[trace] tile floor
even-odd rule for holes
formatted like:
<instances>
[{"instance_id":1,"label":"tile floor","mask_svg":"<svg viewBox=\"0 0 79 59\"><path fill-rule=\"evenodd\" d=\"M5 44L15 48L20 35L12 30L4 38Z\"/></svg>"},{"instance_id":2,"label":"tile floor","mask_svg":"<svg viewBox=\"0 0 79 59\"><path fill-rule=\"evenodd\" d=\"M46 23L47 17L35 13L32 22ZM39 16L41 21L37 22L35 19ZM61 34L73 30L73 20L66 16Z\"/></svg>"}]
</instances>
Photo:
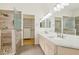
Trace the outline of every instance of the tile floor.
<instances>
[{"instance_id":1,"label":"tile floor","mask_svg":"<svg viewBox=\"0 0 79 59\"><path fill-rule=\"evenodd\" d=\"M26 45L24 46L19 49L18 50L16 54L17 55L44 55L43 51L42 50L39 45Z\"/></svg>"}]
</instances>

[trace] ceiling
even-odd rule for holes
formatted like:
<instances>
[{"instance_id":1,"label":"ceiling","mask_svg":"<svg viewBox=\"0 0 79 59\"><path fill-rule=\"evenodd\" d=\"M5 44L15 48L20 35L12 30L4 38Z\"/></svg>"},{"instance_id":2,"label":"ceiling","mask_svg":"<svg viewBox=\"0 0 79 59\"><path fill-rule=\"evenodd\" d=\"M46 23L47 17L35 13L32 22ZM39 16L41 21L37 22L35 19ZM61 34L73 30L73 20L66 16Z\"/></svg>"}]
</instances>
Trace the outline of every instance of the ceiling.
<instances>
[{"instance_id":1,"label":"ceiling","mask_svg":"<svg viewBox=\"0 0 79 59\"><path fill-rule=\"evenodd\" d=\"M8 8L12 8L23 9L48 9L51 5L55 5L51 3L0 3L0 8L4 8L4 7Z\"/></svg>"},{"instance_id":2,"label":"ceiling","mask_svg":"<svg viewBox=\"0 0 79 59\"><path fill-rule=\"evenodd\" d=\"M65 7L63 10L64 11L77 11L75 10L79 9L79 3L70 3L70 5Z\"/></svg>"},{"instance_id":3,"label":"ceiling","mask_svg":"<svg viewBox=\"0 0 79 59\"><path fill-rule=\"evenodd\" d=\"M37 12L40 13L38 12L43 12L47 11L52 7L54 6L54 3L0 3L0 9L12 9L17 8L15 9L20 10L26 12L31 12L29 13L35 12L33 13Z\"/></svg>"},{"instance_id":4,"label":"ceiling","mask_svg":"<svg viewBox=\"0 0 79 59\"><path fill-rule=\"evenodd\" d=\"M0 9L11 9L15 8L22 11L26 11L23 13L27 12L30 13L28 12L33 13L31 12L36 13L34 12L40 13L41 11L41 13L46 11L46 12L50 10L53 11L53 7L57 4L55 3L0 3ZM72 11L79 9L79 3L71 3L71 4L63 9L64 10L71 10L69 11L73 10Z\"/></svg>"}]
</instances>

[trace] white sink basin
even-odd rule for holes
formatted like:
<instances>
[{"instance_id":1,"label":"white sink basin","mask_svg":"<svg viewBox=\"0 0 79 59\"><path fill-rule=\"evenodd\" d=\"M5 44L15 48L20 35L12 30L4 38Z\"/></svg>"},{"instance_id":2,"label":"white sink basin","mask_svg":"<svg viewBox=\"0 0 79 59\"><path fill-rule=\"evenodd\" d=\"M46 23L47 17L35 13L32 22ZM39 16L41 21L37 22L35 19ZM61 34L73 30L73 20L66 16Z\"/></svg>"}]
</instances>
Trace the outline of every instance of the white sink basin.
<instances>
[{"instance_id":1,"label":"white sink basin","mask_svg":"<svg viewBox=\"0 0 79 59\"><path fill-rule=\"evenodd\" d=\"M56 38L53 36L47 36L50 38Z\"/></svg>"},{"instance_id":2,"label":"white sink basin","mask_svg":"<svg viewBox=\"0 0 79 59\"><path fill-rule=\"evenodd\" d=\"M57 37L53 38L56 40L63 40L63 38Z\"/></svg>"},{"instance_id":3,"label":"white sink basin","mask_svg":"<svg viewBox=\"0 0 79 59\"><path fill-rule=\"evenodd\" d=\"M42 35L49 40L55 44L61 46L68 47L75 48L79 49L79 36L78 38L74 37L74 38L69 37L65 37L65 35L63 38L59 37L54 36L56 35L46 34L40 34Z\"/></svg>"}]
</instances>

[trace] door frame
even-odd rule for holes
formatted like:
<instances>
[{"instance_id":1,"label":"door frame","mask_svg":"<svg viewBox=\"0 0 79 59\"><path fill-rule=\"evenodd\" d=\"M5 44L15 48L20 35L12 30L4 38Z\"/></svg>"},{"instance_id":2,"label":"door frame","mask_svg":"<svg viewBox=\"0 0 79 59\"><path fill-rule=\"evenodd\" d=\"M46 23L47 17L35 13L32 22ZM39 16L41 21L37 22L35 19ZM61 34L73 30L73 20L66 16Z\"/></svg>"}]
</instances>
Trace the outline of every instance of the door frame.
<instances>
[{"instance_id":1,"label":"door frame","mask_svg":"<svg viewBox=\"0 0 79 59\"><path fill-rule=\"evenodd\" d=\"M23 46L23 12L21 15L22 20L21 18L21 46Z\"/></svg>"},{"instance_id":2,"label":"door frame","mask_svg":"<svg viewBox=\"0 0 79 59\"><path fill-rule=\"evenodd\" d=\"M25 45L24 44L23 42L24 36L24 29L23 25L24 21L24 15L28 15L27 14L23 14L22 12L22 16L21 19L22 17L21 24L21 36L22 34L21 42L21 46ZM35 15L33 15L34 17L34 45L35 43Z\"/></svg>"}]
</instances>

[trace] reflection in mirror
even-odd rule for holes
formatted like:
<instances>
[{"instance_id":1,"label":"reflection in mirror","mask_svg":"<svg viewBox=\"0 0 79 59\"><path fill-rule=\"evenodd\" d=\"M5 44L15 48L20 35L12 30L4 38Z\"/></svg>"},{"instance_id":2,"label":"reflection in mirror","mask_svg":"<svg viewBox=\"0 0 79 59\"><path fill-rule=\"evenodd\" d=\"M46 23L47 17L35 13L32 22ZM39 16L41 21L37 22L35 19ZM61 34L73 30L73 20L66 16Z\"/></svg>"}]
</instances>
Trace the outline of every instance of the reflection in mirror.
<instances>
[{"instance_id":1,"label":"reflection in mirror","mask_svg":"<svg viewBox=\"0 0 79 59\"><path fill-rule=\"evenodd\" d=\"M40 22L40 28L51 28L51 20L49 18Z\"/></svg>"},{"instance_id":2,"label":"reflection in mirror","mask_svg":"<svg viewBox=\"0 0 79 59\"><path fill-rule=\"evenodd\" d=\"M64 8L56 11L54 15L55 16L55 32L58 32L56 33L60 32L59 33L62 32L62 34L74 35L79 36L79 3L69 3L69 5L68 6L64 6ZM56 20L57 18L56 17L61 17L62 18L61 22ZM62 29L59 28L62 26ZM61 25L60 27L60 23L62 23Z\"/></svg>"},{"instance_id":3,"label":"reflection in mirror","mask_svg":"<svg viewBox=\"0 0 79 59\"><path fill-rule=\"evenodd\" d=\"M43 22L40 22L40 28L45 28L45 20L41 21Z\"/></svg>"},{"instance_id":4,"label":"reflection in mirror","mask_svg":"<svg viewBox=\"0 0 79 59\"><path fill-rule=\"evenodd\" d=\"M63 33L66 34L74 34L75 36L75 21L74 17L71 17L63 16Z\"/></svg>"},{"instance_id":5,"label":"reflection in mirror","mask_svg":"<svg viewBox=\"0 0 79 59\"><path fill-rule=\"evenodd\" d=\"M50 19L46 19L46 28L51 28L51 20Z\"/></svg>"},{"instance_id":6,"label":"reflection in mirror","mask_svg":"<svg viewBox=\"0 0 79 59\"><path fill-rule=\"evenodd\" d=\"M61 17L55 17L55 32L60 33L61 33Z\"/></svg>"},{"instance_id":7,"label":"reflection in mirror","mask_svg":"<svg viewBox=\"0 0 79 59\"><path fill-rule=\"evenodd\" d=\"M40 28L42 28L42 22L40 22Z\"/></svg>"},{"instance_id":8,"label":"reflection in mirror","mask_svg":"<svg viewBox=\"0 0 79 59\"><path fill-rule=\"evenodd\" d=\"M76 31L76 35L79 35L79 16L78 16L76 17L75 18L75 25Z\"/></svg>"}]
</instances>

